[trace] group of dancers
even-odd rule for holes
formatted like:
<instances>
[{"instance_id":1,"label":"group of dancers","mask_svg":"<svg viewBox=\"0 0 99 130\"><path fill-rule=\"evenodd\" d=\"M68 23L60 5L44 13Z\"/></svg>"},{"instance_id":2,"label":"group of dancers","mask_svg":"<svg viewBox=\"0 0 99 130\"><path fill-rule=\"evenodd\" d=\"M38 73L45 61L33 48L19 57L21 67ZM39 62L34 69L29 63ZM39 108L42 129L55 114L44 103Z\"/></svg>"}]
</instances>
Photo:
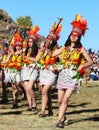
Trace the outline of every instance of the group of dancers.
<instances>
[{"instance_id":1,"label":"group of dancers","mask_svg":"<svg viewBox=\"0 0 99 130\"><path fill-rule=\"evenodd\" d=\"M84 17L78 14L72 22L71 24L72 26L72 30L63 46L59 47L57 41L59 40L62 27L61 23L62 19L59 19L59 21L57 25L56 22L55 22L45 40L41 42L40 47L39 48L37 44L39 37L39 33L38 35L39 28L38 26L30 27L30 30L27 32L28 36L27 42L24 38L24 41L18 31L15 32L9 44L7 51L1 58L1 63L0 61L2 76L2 83L4 91L6 88L6 83L10 82L12 86L13 102L13 108L17 108L18 89L19 91L18 86L21 85L24 89L25 91L28 104L28 110L33 111L37 110L37 105L35 97L35 91L33 90L33 86L36 81L41 89L42 97L41 102L42 100L41 110L39 114L39 117L45 117L46 115L45 111L48 104L48 116L53 116L52 106L51 95L50 90L52 85L55 85L58 91L58 99L59 113L58 118L56 123L56 127L63 128L64 128L64 123L66 119L65 113L66 113L67 108L69 100L72 95L77 89L79 86L79 81L82 77L86 68L92 65L92 61L89 56L86 50L81 43L81 36L85 34L85 32L88 28L87 27L87 22L84 18Z\"/></svg>"}]
</instances>

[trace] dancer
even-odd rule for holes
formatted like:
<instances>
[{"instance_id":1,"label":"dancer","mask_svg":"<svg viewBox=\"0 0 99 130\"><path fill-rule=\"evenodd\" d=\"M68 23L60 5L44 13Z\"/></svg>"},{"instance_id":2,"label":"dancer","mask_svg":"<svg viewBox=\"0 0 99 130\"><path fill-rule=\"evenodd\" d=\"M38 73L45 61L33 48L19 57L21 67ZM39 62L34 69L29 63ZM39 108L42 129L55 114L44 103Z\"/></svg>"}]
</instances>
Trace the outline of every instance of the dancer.
<instances>
[{"instance_id":1,"label":"dancer","mask_svg":"<svg viewBox=\"0 0 99 130\"><path fill-rule=\"evenodd\" d=\"M38 53L38 48L37 44L39 36L40 35L36 33L39 31L39 27L37 26L32 27L34 28L30 27L30 31L28 32L29 38L28 37L27 47L25 51L25 55L23 57L22 61L24 62L24 66L22 67L21 74L21 81L22 79L24 90L25 88L28 104L28 108L29 106L28 110L31 111L35 111L37 108L37 106L35 98L35 93L33 89L33 86L37 78L38 74L38 70L35 68L36 64L36 57Z\"/></svg>"},{"instance_id":2,"label":"dancer","mask_svg":"<svg viewBox=\"0 0 99 130\"><path fill-rule=\"evenodd\" d=\"M57 120L56 127L63 128L64 126L65 116L64 116L68 106L69 100L72 95L77 88L79 84L79 80L81 76L84 72L84 69L92 65L92 61L89 56L86 50L81 43L81 36L85 34L85 32L88 28L87 27L87 21L83 18L85 17L81 16L78 14L75 19L71 24L73 27L73 28L67 40L66 41L65 45L58 50L53 53L52 56L54 56L61 55L61 59L63 60L60 61L63 67L63 68L59 73L57 82L58 96L58 101L60 105L59 110L59 115ZM84 60L85 58L85 62Z\"/></svg>"},{"instance_id":3,"label":"dancer","mask_svg":"<svg viewBox=\"0 0 99 130\"><path fill-rule=\"evenodd\" d=\"M12 107L13 109L18 107L17 103L18 103L17 99L18 97L19 87L20 81L21 83L21 78L20 74L21 70L21 56L20 52L18 55L18 53L22 48L22 44L23 40L18 30L14 33L12 40L11 43L10 43L13 48L14 53L10 59L7 65L9 76L9 82L11 83L12 87L13 101L13 105Z\"/></svg>"},{"instance_id":4,"label":"dancer","mask_svg":"<svg viewBox=\"0 0 99 130\"><path fill-rule=\"evenodd\" d=\"M46 39L45 46L45 52L44 50L43 54L40 59L40 63L44 66L43 69L40 70L40 74L39 81L41 86L42 84L42 106L41 110L39 114L39 117L44 117L46 116L45 109L46 111L46 107L48 104L48 113L47 115L49 116L53 116L52 105L51 94L50 92L51 86L55 84L57 76L57 72L55 67L54 66L57 61L57 57L51 58L47 53L46 47L47 48L49 48L52 52L56 50L57 48L57 42L60 36L59 35L60 32L62 28L62 25L60 24L61 20L60 18L58 25L57 23L57 26L55 22L50 32Z\"/></svg>"},{"instance_id":5,"label":"dancer","mask_svg":"<svg viewBox=\"0 0 99 130\"><path fill-rule=\"evenodd\" d=\"M7 67L7 65L10 59L14 52L13 53L13 49L12 48L9 52L10 46L8 46L8 47L5 54L3 55L1 55L0 59L1 57L0 61L1 59L0 64L0 69L1 67L0 76L2 88L2 98L1 103L3 103L3 104L8 102L7 93L7 86L10 80L9 79L9 75Z\"/></svg>"}]
</instances>

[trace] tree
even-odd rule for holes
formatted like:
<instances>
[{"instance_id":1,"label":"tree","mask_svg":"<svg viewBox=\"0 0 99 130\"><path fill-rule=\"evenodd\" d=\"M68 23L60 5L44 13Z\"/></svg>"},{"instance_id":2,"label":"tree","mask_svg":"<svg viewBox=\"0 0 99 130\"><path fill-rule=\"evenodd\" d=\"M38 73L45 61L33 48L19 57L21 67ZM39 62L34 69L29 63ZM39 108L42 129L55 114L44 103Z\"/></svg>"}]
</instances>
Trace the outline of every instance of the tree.
<instances>
[{"instance_id":1,"label":"tree","mask_svg":"<svg viewBox=\"0 0 99 130\"><path fill-rule=\"evenodd\" d=\"M19 28L21 36L24 38L27 36L27 32L29 29L31 25L32 27L32 23L31 18L30 16L26 16L24 17L20 17L16 19L16 22Z\"/></svg>"},{"instance_id":2,"label":"tree","mask_svg":"<svg viewBox=\"0 0 99 130\"><path fill-rule=\"evenodd\" d=\"M32 26L32 21L30 16L26 16L24 17L20 17L16 19L16 22L19 27L23 28L27 28L31 26Z\"/></svg>"}]
</instances>

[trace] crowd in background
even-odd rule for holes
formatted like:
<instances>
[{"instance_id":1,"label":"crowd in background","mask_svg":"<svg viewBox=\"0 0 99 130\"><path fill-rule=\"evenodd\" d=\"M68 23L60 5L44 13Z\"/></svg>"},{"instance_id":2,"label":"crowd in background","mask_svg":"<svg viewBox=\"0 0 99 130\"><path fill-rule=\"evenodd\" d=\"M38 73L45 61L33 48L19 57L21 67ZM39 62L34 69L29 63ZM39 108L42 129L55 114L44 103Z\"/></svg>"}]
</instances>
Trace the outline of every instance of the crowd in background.
<instances>
[{"instance_id":1,"label":"crowd in background","mask_svg":"<svg viewBox=\"0 0 99 130\"><path fill-rule=\"evenodd\" d=\"M89 48L88 50L88 54L89 54L91 59L93 60L93 64L90 68L90 74L89 79L90 81L99 80L99 50L97 51L91 49L93 48Z\"/></svg>"}]
</instances>

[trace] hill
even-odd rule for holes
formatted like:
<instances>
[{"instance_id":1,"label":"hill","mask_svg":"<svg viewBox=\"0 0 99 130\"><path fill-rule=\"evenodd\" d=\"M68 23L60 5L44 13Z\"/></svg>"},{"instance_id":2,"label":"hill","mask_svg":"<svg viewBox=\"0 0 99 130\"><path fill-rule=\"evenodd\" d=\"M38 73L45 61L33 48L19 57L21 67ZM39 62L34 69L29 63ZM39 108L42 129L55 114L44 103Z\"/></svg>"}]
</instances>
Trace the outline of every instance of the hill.
<instances>
[{"instance_id":1,"label":"hill","mask_svg":"<svg viewBox=\"0 0 99 130\"><path fill-rule=\"evenodd\" d=\"M0 10L0 38L3 42L5 39L9 39L12 35L14 30L13 31L14 27L16 27L17 26L15 22L11 17L12 16L8 16L10 15L5 11L1 9ZM39 45L42 40L46 40L44 39L46 38L40 35L40 40L39 38L38 45Z\"/></svg>"},{"instance_id":2,"label":"hill","mask_svg":"<svg viewBox=\"0 0 99 130\"><path fill-rule=\"evenodd\" d=\"M11 26L15 26L16 24L12 18L10 17L8 13L1 9L0 10L0 39L8 39L9 38L11 34L11 30L9 30L10 25Z\"/></svg>"}]
</instances>

